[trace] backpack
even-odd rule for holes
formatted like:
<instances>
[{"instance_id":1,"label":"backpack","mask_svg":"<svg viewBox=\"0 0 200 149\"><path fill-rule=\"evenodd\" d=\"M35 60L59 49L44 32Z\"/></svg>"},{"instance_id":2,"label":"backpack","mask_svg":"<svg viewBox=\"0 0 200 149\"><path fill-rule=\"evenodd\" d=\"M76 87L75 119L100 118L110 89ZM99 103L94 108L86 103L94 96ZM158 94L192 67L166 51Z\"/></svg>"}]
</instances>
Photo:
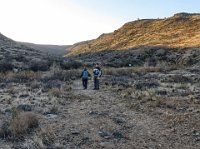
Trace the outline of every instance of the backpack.
<instances>
[{"instance_id":1,"label":"backpack","mask_svg":"<svg viewBox=\"0 0 200 149\"><path fill-rule=\"evenodd\" d=\"M87 70L83 71L82 79L83 78L85 79L88 78L89 74Z\"/></svg>"},{"instance_id":2,"label":"backpack","mask_svg":"<svg viewBox=\"0 0 200 149\"><path fill-rule=\"evenodd\" d=\"M94 76L99 76L100 71L98 70L100 69L94 69Z\"/></svg>"}]
</instances>

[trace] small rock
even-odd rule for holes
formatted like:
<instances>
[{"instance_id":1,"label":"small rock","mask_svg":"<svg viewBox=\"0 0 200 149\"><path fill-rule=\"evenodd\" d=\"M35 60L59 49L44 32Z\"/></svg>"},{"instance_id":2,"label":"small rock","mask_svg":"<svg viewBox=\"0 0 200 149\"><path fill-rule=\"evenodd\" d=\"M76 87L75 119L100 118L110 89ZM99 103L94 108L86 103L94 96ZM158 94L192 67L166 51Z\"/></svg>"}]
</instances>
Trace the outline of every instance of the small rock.
<instances>
[{"instance_id":1,"label":"small rock","mask_svg":"<svg viewBox=\"0 0 200 149\"><path fill-rule=\"evenodd\" d=\"M18 110L27 111L32 111L32 106L27 104L21 104L23 105L19 105L17 108Z\"/></svg>"},{"instance_id":2,"label":"small rock","mask_svg":"<svg viewBox=\"0 0 200 149\"><path fill-rule=\"evenodd\" d=\"M122 124L126 122L125 119L121 118L113 118L113 121L118 124Z\"/></svg>"},{"instance_id":3,"label":"small rock","mask_svg":"<svg viewBox=\"0 0 200 149\"><path fill-rule=\"evenodd\" d=\"M81 133L78 131L73 131L75 132L71 132L71 135L79 135Z\"/></svg>"},{"instance_id":4,"label":"small rock","mask_svg":"<svg viewBox=\"0 0 200 149\"><path fill-rule=\"evenodd\" d=\"M46 117L50 119L56 118L58 116L54 114L47 114Z\"/></svg>"},{"instance_id":5,"label":"small rock","mask_svg":"<svg viewBox=\"0 0 200 149\"><path fill-rule=\"evenodd\" d=\"M120 139L124 138L123 134L119 132L115 132L114 131L113 136L115 139Z\"/></svg>"},{"instance_id":6,"label":"small rock","mask_svg":"<svg viewBox=\"0 0 200 149\"><path fill-rule=\"evenodd\" d=\"M18 97L20 98L25 98L29 96L28 94L23 94Z\"/></svg>"},{"instance_id":7,"label":"small rock","mask_svg":"<svg viewBox=\"0 0 200 149\"><path fill-rule=\"evenodd\" d=\"M98 115L98 112L96 111L91 111L90 110L89 115Z\"/></svg>"},{"instance_id":8,"label":"small rock","mask_svg":"<svg viewBox=\"0 0 200 149\"><path fill-rule=\"evenodd\" d=\"M111 138L112 137L108 134L110 133L100 131L99 134L100 137L107 139Z\"/></svg>"},{"instance_id":9,"label":"small rock","mask_svg":"<svg viewBox=\"0 0 200 149\"><path fill-rule=\"evenodd\" d=\"M5 109L5 113L10 113L8 114L12 113L12 110L11 109Z\"/></svg>"}]
</instances>

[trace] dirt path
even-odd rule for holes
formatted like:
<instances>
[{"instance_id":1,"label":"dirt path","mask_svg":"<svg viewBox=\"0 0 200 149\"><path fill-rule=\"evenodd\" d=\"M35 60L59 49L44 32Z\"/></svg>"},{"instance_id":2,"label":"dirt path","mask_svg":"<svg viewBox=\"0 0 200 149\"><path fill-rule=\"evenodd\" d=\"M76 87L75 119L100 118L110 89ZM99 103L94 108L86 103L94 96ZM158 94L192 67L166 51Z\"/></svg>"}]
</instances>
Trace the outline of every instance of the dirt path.
<instances>
[{"instance_id":1,"label":"dirt path","mask_svg":"<svg viewBox=\"0 0 200 149\"><path fill-rule=\"evenodd\" d=\"M130 110L126 106L124 99L122 99L116 94L105 88L102 88L98 91L92 90L93 86L92 81L89 82L89 86L87 90L83 90L81 84L81 80L75 80L73 85L72 93L80 100L72 102L67 108L67 117L64 117L68 120L66 123L67 127L60 127L67 130L62 133L67 132L66 138L59 138L72 143L68 144L70 148L95 148L132 149L136 148L137 149L167 149L174 148L179 149L194 148L186 145L174 134L170 128L165 128L165 126L162 122L157 119L150 117L143 113L138 113Z\"/></svg>"}]
</instances>

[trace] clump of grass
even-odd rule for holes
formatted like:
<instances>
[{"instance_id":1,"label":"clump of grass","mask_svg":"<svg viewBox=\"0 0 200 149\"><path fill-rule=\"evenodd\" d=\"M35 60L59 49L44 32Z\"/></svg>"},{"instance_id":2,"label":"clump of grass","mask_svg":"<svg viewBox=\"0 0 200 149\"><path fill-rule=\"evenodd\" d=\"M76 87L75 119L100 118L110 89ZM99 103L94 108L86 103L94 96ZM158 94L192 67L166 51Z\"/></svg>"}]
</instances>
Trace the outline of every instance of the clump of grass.
<instances>
[{"instance_id":1,"label":"clump of grass","mask_svg":"<svg viewBox=\"0 0 200 149\"><path fill-rule=\"evenodd\" d=\"M59 97L57 98L62 97L63 93L64 92L60 89L56 88L53 88L49 90L49 94L55 97Z\"/></svg>"},{"instance_id":2,"label":"clump of grass","mask_svg":"<svg viewBox=\"0 0 200 149\"><path fill-rule=\"evenodd\" d=\"M17 89L13 86L12 86L8 88L7 92L10 94L15 95L13 94L17 93Z\"/></svg>"},{"instance_id":3,"label":"clump of grass","mask_svg":"<svg viewBox=\"0 0 200 149\"><path fill-rule=\"evenodd\" d=\"M31 112L22 112L18 114L11 119L10 124L10 130L13 137L16 138L22 137L23 135L27 133L32 129L38 127L39 123L38 117L33 113Z\"/></svg>"},{"instance_id":4,"label":"clump of grass","mask_svg":"<svg viewBox=\"0 0 200 149\"><path fill-rule=\"evenodd\" d=\"M4 120L3 125L0 126L0 137L6 139L20 139L24 138L24 134L25 135L31 131L33 129L38 127L39 123L38 117L33 113L29 112L21 112L21 114L18 110L18 112L15 111L11 119L12 120L5 121Z\"/></svg>"},{"instance_id":5,"label":"clump of grass","mask_svg":"<svg viewBox=\"0 0 200 149\"><path fill-rule=\"evenodd\" d=\"M11 137L11 132L9 128L9 122L8 121L4 121L0 127L0 138L6 139L5 138Z\"/></svg>"},{"instance_id":6,"label":"clump of grass","mask_svg":"<svg viewBox=\"0 0 200 149\"><path fill-rule=\"evenodd\" d=\"M67 70L57 69L59 70L55 71L52 70L45 73L43 75L41 79L42 82L48 82L49 80L53 80L68 81L73 80L80 77L81 72L83 71L79 69L74 70L76 69Z\"/></svg>"},{"instance_id":7,"label":"clump of grass","mask_svg":"<svg viewBox=\"0 0 200 149\"><path fill-rule=\"evenodd\" d=\"M41 129L38 134L41 139L43 143L44 144L49 146L50 145L54 144L56 137L55 131L52 126L48 126L44 128L41 128Z\"/></svg>"},{"instance_id":8,"label":"clump of grass","mask_svg":"<svg viewBox=\"0 0 200 149\"><path fill-rule=\"evenodd\" d=\"M4 79L8 81L20 82L24 82L31 81L37 79L39 79L41 76L41 72L26 71L22 71L17 73L12 72L8 72L4 75Z\"/></svg>"},{"instance_id":9,"label":"clump of grass","mask_svg":"<svg viewBox=\"0 0 200 149\"><path fill-rule=\"evenodd\" d=\"M58 114L59 112L58 107L54 105L50 110L50 113L54 114Z\"/></svg>"},{"instance_id":10,"label":"clump of grass","mask_svg":"<svg viewBox=\"0 0 200 149\"><path fill-rule=\"evenodd\" d=\"M33 81L33 83L32 81L30 85L31 89L36 89L40 88L40 83L36 81Z\"/></svg>"},{"instance_id":11,"label":"clump of grass","mask_svg":"<svg viewBox=\"0 0 200 149\"><path fill-rule=\"evenodd\" d=\"M141 73L156 72L161 72L164 70L160 67L148 67L145 66L141 67L131 67L115 68L104 68L103 74L104 73L106 75L114 75L116 76L121 75L119 76L124 75L129 75L133 73Z\"/></svg>"}]
</instances>

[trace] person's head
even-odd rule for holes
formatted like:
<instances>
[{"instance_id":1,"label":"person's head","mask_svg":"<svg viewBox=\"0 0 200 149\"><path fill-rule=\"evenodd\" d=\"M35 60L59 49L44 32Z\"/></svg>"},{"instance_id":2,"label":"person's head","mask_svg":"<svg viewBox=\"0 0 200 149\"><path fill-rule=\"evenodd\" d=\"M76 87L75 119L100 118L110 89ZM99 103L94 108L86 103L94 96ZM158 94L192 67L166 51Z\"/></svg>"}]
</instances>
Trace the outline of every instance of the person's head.
<instances>
[{"instance_id":1,"label":"person's head","mask_svg":"<svg viewBox=\"0 0 200 149\"><path fill-rule=\"evenodd\" d=\"M96 62L95 67L99 67L99 63L97 63Z\"/></svg>"}]
</instances>

